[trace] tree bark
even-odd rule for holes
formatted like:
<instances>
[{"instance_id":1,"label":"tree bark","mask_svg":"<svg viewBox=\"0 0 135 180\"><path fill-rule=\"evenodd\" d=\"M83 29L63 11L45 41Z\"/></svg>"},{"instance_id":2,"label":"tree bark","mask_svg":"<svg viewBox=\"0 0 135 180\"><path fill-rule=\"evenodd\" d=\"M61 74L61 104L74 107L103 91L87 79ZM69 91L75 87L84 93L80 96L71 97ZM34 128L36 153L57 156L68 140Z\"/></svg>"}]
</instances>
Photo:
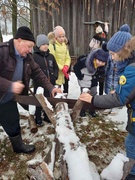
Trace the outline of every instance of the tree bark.
<instances>
[{"instance_id":1,"label":"tree bark","mask_svg":"<svg viewBox=\"0 0 135 180\"><path fill-rule=\"evenodd\" d=\"M30 130L32 133L36 133L38 130L37 126L35 122L34 115L29 114L28 121L30 129Z\"/></svg>"}]
</instances>

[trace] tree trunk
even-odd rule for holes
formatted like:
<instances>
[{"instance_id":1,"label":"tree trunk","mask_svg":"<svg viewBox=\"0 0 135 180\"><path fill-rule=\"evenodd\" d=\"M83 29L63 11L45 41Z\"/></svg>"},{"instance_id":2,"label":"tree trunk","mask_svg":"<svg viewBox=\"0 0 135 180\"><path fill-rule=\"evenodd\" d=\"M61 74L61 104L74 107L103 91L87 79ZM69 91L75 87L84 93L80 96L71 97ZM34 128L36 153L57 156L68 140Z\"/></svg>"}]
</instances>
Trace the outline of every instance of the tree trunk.
<instances>
[{"instance_id":1,"label":"tree trunk","mask_svg":"<svg viewBox=\"0 0 135 180\"><path fill-rule=\"evenodd\" d=\"M30 130L32 133L36 133L38 130L37 126L35 122L34 115L29 114L28 120L29 124Z\"/></svg>"},{"instance_id":2,"label":"tree trunk","mask_svg":"<svg viewBox=\"0 0 135 180\"><path fill-rule=\"evenodd\" d=\"M12 0L12 29L13 35L14 37L17 31L17 1L16 0Z\"/></svg>"}]
</instances>

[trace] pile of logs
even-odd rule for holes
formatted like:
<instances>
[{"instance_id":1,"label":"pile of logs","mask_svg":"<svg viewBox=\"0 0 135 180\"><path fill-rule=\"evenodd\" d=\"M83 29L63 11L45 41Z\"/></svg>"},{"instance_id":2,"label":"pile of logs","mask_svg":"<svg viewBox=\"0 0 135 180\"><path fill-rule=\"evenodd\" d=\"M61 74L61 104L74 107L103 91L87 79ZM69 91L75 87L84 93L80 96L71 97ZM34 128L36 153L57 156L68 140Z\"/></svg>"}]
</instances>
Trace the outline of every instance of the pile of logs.
<instances>
[{"instance_id":1,"label":"pile of logs","mask_svg":"<svg viewBox=\"0 0 135 180\"><path fill-rule=\"evenodd\" d=\"M84 155L86 160L83 164L79 164L81 165L83 170L84 163L87 171L83 174L83 177L90 177L89 179L91 179L91 173L89 166L89 161L86 149L85 148L82 144L79 139L76 135L74 129L73 121L75 121L80 113L81 107L82 109L83 104L84 103L79 100L77 101L73 109L72 110L71 115L68 106L68 104L64 102L60 102L56 104L54 111L50 110L47 106L46 101L43 95L41 94L35 94L36 97L40 103L43 109L48 116L53 125L54 125L56 133L55 136L55 140L52 145L52 147L47 155L42 162L37 163L33 164L28 164L27 173L28 171L27 175L30 180L51 180L55 179L54 175L53 174L55 161L59 159L60 160L61 172L61 178L62 180L71 179L75 178L76 173L78 177L79 170L76 165L72 165L74 166L74 170L72 169L71 171L70 167L73 167L69 164L71 163L69 159L73 159L71 151L78 153L79 150L80 154L77 158L83 158L83 162L84 160ZM70 174L68 173L73 171L77 171L73 173L75 177L72 177L72 174L68 175ZM82 175L80 175L80 179L81 177ZM64 140L67 139L66 141Z\"/></svg>"},{"instance_id":2,"label":"pile of logs","mask_svg":"<svg viewBox=\"0 0 135 180\"><path fill-rule=\"evenodd\" d=\"M59 159L61 170L61 180L75 180L75 179L79 180L78 177L79 175L80 179L90 180L94 180L92 176L91 170L89 165L89 161L86 149L85 148L76 135L74 129L74 124L79 115L84 103L78 99L72 110L72 111L73 112L69 111L68 104L65 102L58 102L52 112L52 110L48 108L45 97L41 94L36 94L35 96L45 112L54 126L55 128L55 139L53 143L52 142L52 147L42 162L37 162L33 164L28 164L27 171L27 177L31 180L55 180L54 174L54 170L55 162ZM125 180L125 178L128 174L132 168L135 163L135 160L129 159L129 162L124 163L123 176L122 180ZM33 116L29 116L29 122L30 128L33 133L37 132L37 129L35 124L34 123ZM72 152L76 153L77 158L80 158L80 162L84 161L78 166L76 166L75 161L71 166ZM79 170L79 168L80 168L84 169L84 171L83 176ZM80 152L79 156L78 152ZM66 141L64 140L67 139ZM85 165L85 169L84 168Z\"/></svg>"}]
</instances>

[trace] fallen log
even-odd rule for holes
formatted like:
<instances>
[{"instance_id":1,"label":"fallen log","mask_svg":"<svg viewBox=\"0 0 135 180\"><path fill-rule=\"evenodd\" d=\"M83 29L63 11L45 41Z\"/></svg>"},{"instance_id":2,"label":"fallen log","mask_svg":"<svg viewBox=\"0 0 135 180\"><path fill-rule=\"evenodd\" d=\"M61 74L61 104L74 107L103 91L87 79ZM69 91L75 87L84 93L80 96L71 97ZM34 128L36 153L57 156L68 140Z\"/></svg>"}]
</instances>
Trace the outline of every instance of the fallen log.
<instances>
[{"instance_id":1,"label":"fallen log","mask_svg":"<svg viewBox=\"0 0 135 180\"><path fill-rule=\"evenodd\" d=\"M28 119L29 126L30 130L32 133L36 133L38 130L34 117L34 115L29 114Z\"/></svg>"},{"instance_id":2,"label":"fallen log","mask_svg":"<svg viewBox=\"0 0 135 180\"><path fill-rule=\"evenodd\" d=\"M134 163L135 165L135 160L130 158L128 159L130 160L124 163L123 171L123 175L122 180L125 180L126 177L130 172L133 167Z\"/></svg>"},{"instance_id":3,"label":"fallen log","mask_svg":"<svg viewBox=\"0 0 135 180\"><path fill-rule=\"evenodd\" d=\"M77 180L86 179L92 179L92 177L89 164L89 160L86 149L81 143L78 137L76 136L72 120L69 112L68 105L68 104L63 102L62 104L61 102L56 104L55 109L53 116L50 115L50 120L54 117L55 123L53 124L55 127L56 134L57 140L58 140L56 145L57 149L55 152L59 149L59 154L58 152L59 157L58 157L54 155L50 155L55 157L55 163L58 158L60 161L61 180L68 180L68 179L72 180L77 179ZM43 175L39 178L45 177L46 178L48 173L48 177L53 177L52 174L52 170L50 170L49 165L44 163L45 157L43 161L43 162L40 163L33 167L33 165L29 165L28 170L27 176L30 177L28 178L33 177L37 178L37 174ZM42 100L42 104L41 104L47 114L47 115L51 112L46 108L48 108L46 104L42 98L44 97L38 95L38 99ZM83 169L83 175L80 171L80 169ZM73 159L75 155L77 158Z\"/></svg>"},{"instance_id":4,"label":"fallen log","mask_svg":"<svg viewBox=\"0 0 135 180\"><path fill-rule=\"evenodd\" d=\"M55 127L56 122L54 116L54 112L50 109L49 109L45 100L45 96L44 98L43 94L35 94L35 96L39 102L45 112L50 120Z\"/></svg>"},{"instance_id":5,"label":"fallen log","mask_svg":"<svg viewBox=\"0 0 135 180\"><path fill-rule=\"evenodd\" d=\"M84 104L84 102L79 99L78 99L75 104L72 110L71 116L73 123L75 123L77 119L80 114L82 108Z\"/></svg>"}]
</instances>

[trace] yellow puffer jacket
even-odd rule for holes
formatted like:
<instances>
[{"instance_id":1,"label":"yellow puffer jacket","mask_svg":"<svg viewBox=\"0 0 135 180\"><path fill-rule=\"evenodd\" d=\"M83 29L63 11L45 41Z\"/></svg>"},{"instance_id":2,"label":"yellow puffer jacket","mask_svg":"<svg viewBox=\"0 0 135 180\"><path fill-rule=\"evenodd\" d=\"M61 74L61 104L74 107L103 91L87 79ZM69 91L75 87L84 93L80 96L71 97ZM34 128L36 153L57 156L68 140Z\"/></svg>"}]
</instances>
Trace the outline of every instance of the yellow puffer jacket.
<instances>
[{"instance_id":1,"label":"yellow puffer jacket","mask_svg":"<svg viewBox=\"0 0 135 180\"><path fill-rule=\"evenodd\" d=\"M68 48L66 44L64 43L60 44L57 40L54 45L50 44L49 45L49 49L51 54L53 54L55 58L59 68L58 79L56 80L56 84L59 85L61 85L65 83L63 71L62 73L62 70L65 64L66 65L69 67L71 63L71 59L70 57Z\"/></svg>"}]
</instances>

